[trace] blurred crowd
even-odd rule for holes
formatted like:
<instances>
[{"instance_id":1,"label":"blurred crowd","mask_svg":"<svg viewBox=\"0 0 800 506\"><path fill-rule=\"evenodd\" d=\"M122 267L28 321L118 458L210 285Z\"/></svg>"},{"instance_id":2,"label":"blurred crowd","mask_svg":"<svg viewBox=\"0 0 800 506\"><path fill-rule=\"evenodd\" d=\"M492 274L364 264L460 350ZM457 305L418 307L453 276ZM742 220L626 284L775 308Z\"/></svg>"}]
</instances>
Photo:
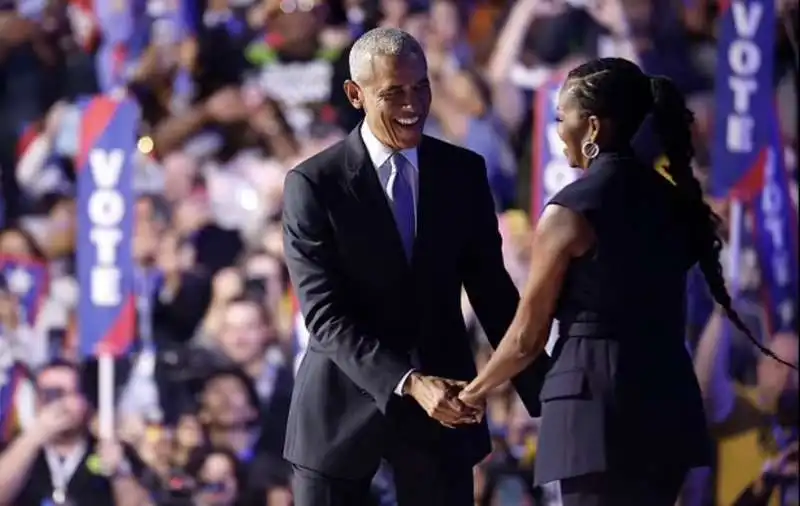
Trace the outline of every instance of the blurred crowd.
<instances>
[{"instance_id":1,"label":"blurred crowd","mask_svg":"<svg viewBox=\"0 0 800 506\"><path fill-rule=\"evenodd\" d=\"M583 59L619 55L674 79L688 96L696 116L696 173L709 175L719 3L709 0L94 0L111 10L136 6L128 16L132 28L121 47L114 36L123 26L95 19L90 0L1 0L0 11L0 158L2 197L0 255L0 505L291 505L290 469L281 455L294 372L308 338L291 292L282 253L281 214L283 177L295 164L343 138L361 119L346 101L341 84L348 77L347 54L354 37L375 26L398 26L420 39L427 53L434 98L427 133L477 151L484 157L500 220L508 269L517 284L525 282L530 232L532 153L536 132L533 112L535 91ZM97 439L97 361L78 357L78 330L76 311L79 288L75 278L75 157L80 148L81 115L76 98L101 92L125 93L137 100L142 110L136 166L135 261L143 274L136 349L116 362L116 438ZM681 502L685 505L797 505L797 373L777 362L759 358L740 335L729 330L703 289L690 286L687 335L718 447L716 466L690 476ZM558 505L555 491L531 487L537 427L508 387L489 398L488 413L495 450L476 470L476 506ZM781 115L781 134L797 207L797 1L778 0L775 90ZM763 339L783 359L797 364L797 329ZM478 365L491 353L465 297L464 306ZM374 480L375 506L393 505L390 470L382 469ZM741 256L742 276L751 291L759 291L758 264L748 249ZM758 301L743 310L756 328L764 328ZM724 218L728 202L709 199Z\"/></svg>"}]
</instances>

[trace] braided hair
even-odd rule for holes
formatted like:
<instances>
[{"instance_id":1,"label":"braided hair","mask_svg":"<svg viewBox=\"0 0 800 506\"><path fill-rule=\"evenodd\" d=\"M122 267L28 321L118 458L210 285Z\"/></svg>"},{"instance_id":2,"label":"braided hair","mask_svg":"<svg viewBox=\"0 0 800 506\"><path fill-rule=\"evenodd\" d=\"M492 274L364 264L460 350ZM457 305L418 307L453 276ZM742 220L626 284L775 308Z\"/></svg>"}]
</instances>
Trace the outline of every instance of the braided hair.
<instances>
[{"instance_id":1,"label":"braided hair","mask_svg":"<svg viewBox=\"0 0 800 506\"><path fill-rule=\"evenodd\" d=\"M798 367L781 359L759 342L733 307L731 297L727 289L720 260L722 241L719 234L721 220L704 200L701 184L695 177L690 163L695 155L690 130L695 117L688 108L682 93L668 77L648 76L636 64L621 58L600 58L581 65L567 73L564 89L569 91L582 113L612 120L614 127L615 143L629 143L649 114L669 164L669 174L673 179L678 196L690 218L688 219L690 239L697 256L697 262L715 301L722 307L730 321L751 340L761 352L782 363L796 369Z\"/></svg>"}]
</instances>

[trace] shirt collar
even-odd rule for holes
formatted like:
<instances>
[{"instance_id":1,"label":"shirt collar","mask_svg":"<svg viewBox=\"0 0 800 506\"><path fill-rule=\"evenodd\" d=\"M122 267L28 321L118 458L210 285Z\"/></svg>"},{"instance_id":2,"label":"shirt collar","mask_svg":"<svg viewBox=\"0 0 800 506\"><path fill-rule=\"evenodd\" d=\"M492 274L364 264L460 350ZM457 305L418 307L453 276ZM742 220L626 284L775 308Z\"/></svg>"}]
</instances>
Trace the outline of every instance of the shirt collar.
<instances>
[{"instance_id":1,"label":"shirt collar","mask_svg":"<svg viewBox=\"0 0 800 506\"><path fill-rule=\"evenodd\" d=\"M387 161L395 152L390 148L381 143L371 131L365 120L361 126L360 132L370 159L376 169L378 169L386 163ZM418 171L418 155L416 147L399 151L407 160L414 169Z\"/></svg>"}]
</instances>

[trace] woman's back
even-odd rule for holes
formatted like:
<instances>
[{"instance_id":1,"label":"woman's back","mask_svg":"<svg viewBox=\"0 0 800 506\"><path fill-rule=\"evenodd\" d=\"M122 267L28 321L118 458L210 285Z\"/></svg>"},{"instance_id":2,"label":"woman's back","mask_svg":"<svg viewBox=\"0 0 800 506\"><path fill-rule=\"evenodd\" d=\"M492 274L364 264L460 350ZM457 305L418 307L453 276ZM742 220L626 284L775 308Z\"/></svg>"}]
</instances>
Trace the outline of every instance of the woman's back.
<instances>
[{"instance_id":1,"label":"woman's back","mask_svg":"<svg viewBox=\"0 0 800 506\"><path fill-rule=\"evenodd\" d=\"M632 154L622 152L599 155L585 176L563 190L550 201L582 214L595 234L595 244L586 254L572 262L568 270L557 308L557 318L566 325L575 320L592 319L612 330L618 340L629 338L634 346L639 340L633 337L643 331L656 332L660 337L657 342L650 341L649 346L672 343L683 347L684 331L684 298L687 270L695 261L687 225L675 192L669 182L655 171L641 165Z\"/></svg>"},{"instance_id":2,"label":"woman's back","mask_svg":"<svg viewBox=\"0 0 800 506\"><path fill-rule=\"evenodd\" d=\"M585 450L579 452L584 460L584 473L635 467L655 454L664 456L659 465L704 465L710 453L701 400L690 357L684 345L686 274L695 257L677 194L668 181L655 171L639 164L630 152L600 154L582 178L563 189L550 202L573 210L585 218L595 234L594 244L587 253L569 263L555 315L560 324L559 338L552 352L552 368L542 392L544 425L541 440L545 439L551 421L569 426L575 441L592 440L598 451L587 459ZM588 385L574 396L563 394L566 381ZM587 416L594 425L583 432L583 423L570 424L569 420Z\"/></svg>"}]
</instances>

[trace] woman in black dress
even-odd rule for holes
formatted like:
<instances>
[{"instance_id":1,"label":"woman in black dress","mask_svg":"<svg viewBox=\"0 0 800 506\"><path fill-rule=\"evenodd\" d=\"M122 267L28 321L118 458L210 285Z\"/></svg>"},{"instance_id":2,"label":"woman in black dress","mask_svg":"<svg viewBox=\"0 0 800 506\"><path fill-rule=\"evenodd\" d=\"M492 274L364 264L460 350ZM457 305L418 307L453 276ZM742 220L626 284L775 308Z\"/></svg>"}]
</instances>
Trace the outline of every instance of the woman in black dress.
<instances>
[{"instance_id":1,"label":"woman in black dress","mask_svg":"<svg viewBox=\"0 0 800 506\"><path fill-rule=\"evenodd\" d=\"M701 189L690 168L693 155L690 128L693 118L683 97L668 78L646 76L636 65L624 59L606 58L585 63L569 73L562 88L557 109L559 129L569 164L586 170L584 176L563 189L546 205L534 232L529 278L514 320L487 366L459 395L464 403L478 408L489 391L514 376L544 351L553 317L559 321L559 337L551 354L551 365L541 389L542 413L535 472L536 484L560 481L563 506L673 506L688 468L709 464L711 451L701 396L684 342L686 276L689 269L698 262L712 294L736 326L750 335L731 305L719 261L721 242L717 234L719 220L704 201ZM649 114L669 162L670 180L637 160L629 143Z\"/></svg>"}]
</instances>

